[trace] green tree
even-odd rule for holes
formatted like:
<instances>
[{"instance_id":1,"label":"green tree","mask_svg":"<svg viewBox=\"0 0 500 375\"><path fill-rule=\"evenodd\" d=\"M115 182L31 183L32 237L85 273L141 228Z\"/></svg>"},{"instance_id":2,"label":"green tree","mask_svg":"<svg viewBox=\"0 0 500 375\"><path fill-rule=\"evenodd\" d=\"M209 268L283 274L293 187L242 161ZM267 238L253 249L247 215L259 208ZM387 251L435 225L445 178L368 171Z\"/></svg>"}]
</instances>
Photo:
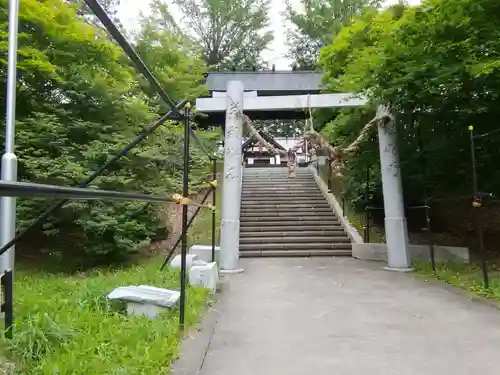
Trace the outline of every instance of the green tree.
<instances>
[{"instance_id":1,"label":"green tree","mask_svg":"<svg viewBox=\"0 0 500 375\"><path fill-rule=\"evenodd\" d=\"M184 38L190 40L203 51L204 60L210 67L223 69L234 68L241 70L251 69L253 67L260 68L266 63L261 60L261 54L273 39L271 32L267 31L269 19L269 0L175 0L174 3L179 9L182 14L181 22L177 23L163 0L155 0L152 5L153 12L159 18L157 23L163 23L165 27L180 33Z\"/></svg>"},{"instance_id":2,"label":"green tree","mask_svg":"<svg viewBox=\"0 0 500 375\"><path fill-rule=\"evenodd\" d=\"M206 67L203 57L203 52L201 48L180 33L170 28L164 21L170 17L165 3L155 2L152 6L151 16L141 18L141 27L137 37L136 49L143 60L175 101L186 98L193 99L207 93L207 89L203 84ZM149 86L148 82L138 73L137 78L141 83L141 88L159 103L159 99Z\"/></svg>"},{"instance_id":3,"label":"green tree","mask_svg":"<svg viewBox=\"0 0 500 375\"><path fill-rule=\"evenodd\" d=\"M341 29L345 25L349 25L353 16L359 15L366 7L376 7L380 6L381 0L301 0L300 5L301 11L295 9L290 0L286 0L286 17L293 27L288 32L289 45L290 49L289 53L289 57L293 59L299 69L306 70L313 70L317 68L317 62L320 48L325 45L330 43L334 37Z\"/></svg>"},{"instance_id":4,"label":"green tree","mask_svg":"<svg viewBox=\"0 0 500 375\"><path fill-rule=\"evenodd\" d=\"M440 197L469 194L471 185L469 139L467 128L471 124L482 133L494 132L497 128L500 73L500 31L495 25L499 21L500 4L494 0L430 0L417 7L409 8L399 5L382 12L371 11L356 19L351 26L344 27L331 44L322 50L320 62L325 72L325 83L331 91L353 91L362 93L369 97L372 103L390 103L398 118L403 177L407 199L411 201L422 197L423 178L429 194ZM492 136L480 138L477 153L481 190L500 192L500 176L495 165L498 157L498 139ZM360 114L367 109L344 110L327 128L332 141L348 143L366 121ZM349 170L346 175L353 192L359 192L364 178L356 173L369 163L377 165L376 146L368 142L364 145L363 154L371 150L373 158L354 157L349 162ZM380 175L374 174L373 179L380 190ZM428 160L425 169L422 160L423 156ZM373 108L368 108L369 114L373 114Z\"/></svg>"},{"instance_id":5,"label":"green tree","mask_svg":"<svg viewBox=\"0 0 500 375\"><path fill-rule=\"evenodd\" d=\"M19 178L23 181L74 186L89 176L89 171L94 171L130 141L146 125L157 117L158 106L141 93L141 84L124 53L112 42L105 38L102 30L76 16L76 9L61 0L23 0L20 4L17 104L16 151L19 156ZM107 259L136 251L142 245L165 234L165 221L157 215L158 207L150 204L127 202L120 203L71 201L43 226L42 231L32 235L24 245L36 244L36 249L68 259L87 262L99 258ZM95 180L92 186L112 190L153 192L165 194L178 192L180 167L182 158L179 138L182 134L177 126L167 123L162 129L114 165L106 175ZM186 67L192 60L172 51L173 60L168 64L170 72L159 77L171 94L181 97L195 91L196 83L181 85L193 77ZM46 199L20 199L18 228L26 227L50 202ZM0 56L7 56L7 22L8 0L0 0ZM5 94L6 60L0 59L0 92ZM165 161L171 149L177 149L175 160ZM158 64L163 63L167 52L159 49ZM152 51L148 56L152 64L157 63ZM200 172L192 177L196 180L203 177ZM177 83L168 87L169 80Z\"/></svg>"},{"instance_id":6,"label":"green tree","mask_svg":"<svg viewBox=\"0 0 500 375\"><path fill-rule=\"evenodd\" d=\"M71 4L75 4L77 7L77 14L82 17L88 22L104 30L105 28L89 7L86 5L85 0L66 0ZM97 0L110 17L117 25L122 26L118 18L117 14L118 10L121 0Z\"/></svg>"}]
</instances>

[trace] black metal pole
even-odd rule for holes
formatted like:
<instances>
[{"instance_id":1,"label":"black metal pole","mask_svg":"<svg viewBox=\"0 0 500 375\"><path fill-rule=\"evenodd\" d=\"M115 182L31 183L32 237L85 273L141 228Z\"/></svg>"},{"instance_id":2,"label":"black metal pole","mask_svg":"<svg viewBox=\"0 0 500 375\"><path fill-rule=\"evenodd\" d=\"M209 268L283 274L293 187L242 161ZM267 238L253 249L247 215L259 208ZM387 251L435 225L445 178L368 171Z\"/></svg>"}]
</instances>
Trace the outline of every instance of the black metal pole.
<instances>
[{"instance_id":1,"label":"black metal pole","mask_svg":"<svg viewBox=\"0 0 500 375\"><path fill-rule=\"evenodd\" d=\"M370 243L370 233L371 229L370 220L370 213L367 209L366 216L366 225L367 229L366 236L366 243Z\"/></svg>"},{"instance_id":2,"label":"black metal pole","mask_svg":"<svg viewBox=\"0 0 500 375\"><path fill-rule=\"evenodd\" d=\"M470 143L471 153L472 174L473 196L474 218L480 251L481 259L481 263L483 276L483 280L485 289L489 289L489 280L487 262L486 255L484 247L484 242L483 233L482 222L479 217L480 212L477 211L477 208L482 208L482 199L478 197L478 189L477 176L476 165L475 148L473 130L473 126L469 126Z\"/></svg>"},{"instance_id":3,"label":"black metal pole","mask_svg":"<svg viewBox=\"0 0 500 375\"><path fill-rule=\"evenodd\" d=\"M216 234L216 210L215 212L216 203L217 185L214 185L212 189L212 204L214 208L212 215L212 262L216 261L215 260L215 256ZM217 161L216 156L212 157L212 181L215 182L217 181Z\"/></svg>"},{"instance_id":4,"label":"black metal pole","mask_svg":"<svg viewBox=\"0 0 500 375\"><path fill-rule=\"evenodd\" d=\"M184 329L185 321L186 286L186 263L187 253L188 209L188 205L182 205L182 228L181 251L180 298L180 309L179 324L181 329ZM189 149L190 127L189 115L190 113L190 103L187 103L184 112L185 117L184 124L184 154L183 177L183 197L187 198L189 194Z\"/></svg>"},{"instance_id":5,"label":"black metal pole","mask_svg":"<svg viewBox=\"0 0 500 375\"><path fill-rule=\"evenodd\" d=\"M6 270L2 278L1 283L2 293L4 300L0 302L2 303L1 310L4 314L5 328L5 337L12 340L13 334L13 270Z\"/></svg>"},{"instance_id":6,"label":"black metal pole","mask_svg":"<svg viewBox=\"0 0 500 375\"><path fill-rule=\"evenodd\" d=\"M473 196L476 197L478 192L477 175L476 167L475 146L473 132L473 126L469 126L470 143L471 155L471 160L472 174Z\"/></svg>"},{"instance_id":7,"label":"black metal pole","mask_svg":"<svg viewBox=\"0 0 500 375\"><path fill-rule=\"evenodd\" d=\"M165 258L165 259L161 267L160 266L160 271L162 271L167 264L175 250L181 241L182 239L182 232L174 244L170 251ZM198 206L188 222L187 227L189 229L200 211L202 208L202 206ZM205 195L201 201L199 205L203 205L210 194L212 190L208 189Z\"/></svg>"},{"instance_id":8,"label":"black metal pole","mask_svg":"<svg viewBox=\"0 0 500 375\"><path fill-rule=\"evenodd\" d=\"M486 252L485 253L483 230L482 221L480 217L477 217L482 213L477 211L476 220L476 224L478 240L480 249L481 259L481 264L483 276L483 280L485 289L489 289L489 279Z\"/></svg>"},{"instance_id":9,"label":"black metal pole","mask_svg":"<svg viewBox=\"0 0 500 375\"><path fill-rule=\"evenodd\" d=\"M331 182L332 173L331 172L331 160L329 157L327 160L328 174L327 172L328 180L327 186L328 188L328 192L331 192L332 185Z\"/></svg>"},{"instance_id":10,"label":"black metal pole","mask_svg":"<svg viewBox=\"0 0 500 375\"><path fill-rule=\"evenodd\" d=\"M365 228L364 235L364 242L367 243L369 242L369 213L368 209L369 197L369 183L370 171L370 167L366 168L365 189L365 218L364 216L365 221L364 230Z\"/></svg>"},{"instance_id":11,"label":"black metal pole","mask_svg":"<svg viewBox=\"0 0 500 375\"><path fill-rule=\"evenodd\" d=\"M419 155L422 165L424 176L424 186L423 190L424 198L424 205L425 225L425 229L427 233L430 255L432 271L436 276L436 269L435 250L430 230L431 230L430 221L430 207L428 202L427 177L427 160L426 156L424 152L420 124L417 128L418 144L420 155Z\"/></svg>"},{"instance_id":12,"label":"black metal pole","mask_svg":"<svg viewBox=\"0 0 500 375\"><path fill-rule=\"evenodd\" d=\"M136 136L131 142L94 172L89 177L78 184L78 187L86 187L98 177L102 175L111 165L124 156L133 148L137 146L138 144L149 136L171 116L173 112L169 111L148 128ZM2 247L0 249L0 255L1 255L18 242L22 237L45 221L49 216L68 202L68 199L62 199L51 206L36 218L29 226L17 233L15 237ZM186 104L186 100L176 104L176 108L180 108Z\"/></svg>"},{"instance_id":13,"label":"black metal pole","mask_svg":"<svg viewBox=\"0 0 500 375\"><path fill-rule=\"evenodd\" d=\"M425 206L424 213L425 211L426 229L427 233L429 240L428 239L430 252L432 270L435 275L436 273L435 248L431 237L431 235L430 228L431 230L430 223L430 207L428 204L428 200L426 196L425 201Z\"/></svg>"}]
</instances>

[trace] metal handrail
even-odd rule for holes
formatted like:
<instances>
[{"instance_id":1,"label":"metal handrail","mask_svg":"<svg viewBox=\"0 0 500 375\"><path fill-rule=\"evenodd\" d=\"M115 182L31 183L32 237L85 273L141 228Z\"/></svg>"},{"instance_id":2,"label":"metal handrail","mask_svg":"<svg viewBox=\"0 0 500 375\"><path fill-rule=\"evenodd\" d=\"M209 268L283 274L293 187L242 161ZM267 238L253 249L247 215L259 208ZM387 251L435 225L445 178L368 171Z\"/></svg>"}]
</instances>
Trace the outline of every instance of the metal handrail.
<instances>
[{"instance_id":1,"label":"metal handrail","mask_svg":"<svg viewBox=\"0 0 500 375\"><path fill-rule=\"evenodd\" d=\"M130 192L118 192L114 191L90 188L60 187L62 186L23 182L18 182L0 181L0 195L11 197L52 197L68 199L85 200L112 200L125 201L162 202L168 202L177 203L178 200L172 196L166 196L140 193Z\"/></svg>"}]
</instances>

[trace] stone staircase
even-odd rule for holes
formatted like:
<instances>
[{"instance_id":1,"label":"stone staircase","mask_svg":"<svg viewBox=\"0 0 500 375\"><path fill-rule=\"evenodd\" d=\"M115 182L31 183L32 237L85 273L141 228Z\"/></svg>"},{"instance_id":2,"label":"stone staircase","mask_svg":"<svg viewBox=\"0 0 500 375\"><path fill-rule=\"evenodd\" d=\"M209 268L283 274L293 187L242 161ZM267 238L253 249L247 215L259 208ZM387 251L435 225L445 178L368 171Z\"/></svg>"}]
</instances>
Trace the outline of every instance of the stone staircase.
<instances>
[{"instance_id":1,"label":"stone staircase","mask_svg":"<svg viewBox=\"0 0 500 375\"><path fill-rule=\"evenodd\" d=\"M351 242L344 229L317 185L310 171L306 168L297 168L296 178L288 178L287 168L257 168L253 167L244 169L240 221L240 257L259 257L298 256L296 257L320 256L351 255Z\"/></svg>"}]
</instances>

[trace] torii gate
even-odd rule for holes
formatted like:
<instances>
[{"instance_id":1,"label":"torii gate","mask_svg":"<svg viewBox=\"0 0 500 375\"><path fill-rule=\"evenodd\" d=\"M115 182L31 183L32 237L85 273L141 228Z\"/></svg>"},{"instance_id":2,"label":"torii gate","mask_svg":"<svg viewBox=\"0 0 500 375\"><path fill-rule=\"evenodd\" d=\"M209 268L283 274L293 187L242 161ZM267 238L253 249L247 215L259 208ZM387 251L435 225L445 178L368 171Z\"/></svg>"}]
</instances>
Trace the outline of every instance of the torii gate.
<instances>
[{"instance_id":1,"label":"torii gate","mask_svg":"<svg viewBox=\"0 0 500 375\"><path fill-rule=\"evenodd\" d=\"M240 210L243 166L242 160L243 112L256 114L260 118L270 112L284 113L300 109L362 106L368 102L364 99L357 98L352 94L319 94L320 90L319 84L322 72L254 72L230 73L211 73L217 77L223 75L219 82L210 82L210 72L207 83L212 85L212 98L197 98L196 103L197 111L217 116L225 113L224 179L223 184L220 255L220 264L221 272L229 273L242 272L239 263ZM411 260L409 252L407 226L404 210L397 137L394 121L383 126L378 126L379 143L385 214L385 225L388 259L387 270L400 271L411 271ZM380 107L376 115L382 116L386 108ZM269 92L286 94L291 92L295 95L269 95ZM296 88L296 78L302 81L302 87ZM221 83L225 83L225 93L221 92ZM307 76L317 82L307 82ZM297 96L297 92L308 93ZM268 94L260 97L259 93Z\"/></svg>"}]
</instances>

